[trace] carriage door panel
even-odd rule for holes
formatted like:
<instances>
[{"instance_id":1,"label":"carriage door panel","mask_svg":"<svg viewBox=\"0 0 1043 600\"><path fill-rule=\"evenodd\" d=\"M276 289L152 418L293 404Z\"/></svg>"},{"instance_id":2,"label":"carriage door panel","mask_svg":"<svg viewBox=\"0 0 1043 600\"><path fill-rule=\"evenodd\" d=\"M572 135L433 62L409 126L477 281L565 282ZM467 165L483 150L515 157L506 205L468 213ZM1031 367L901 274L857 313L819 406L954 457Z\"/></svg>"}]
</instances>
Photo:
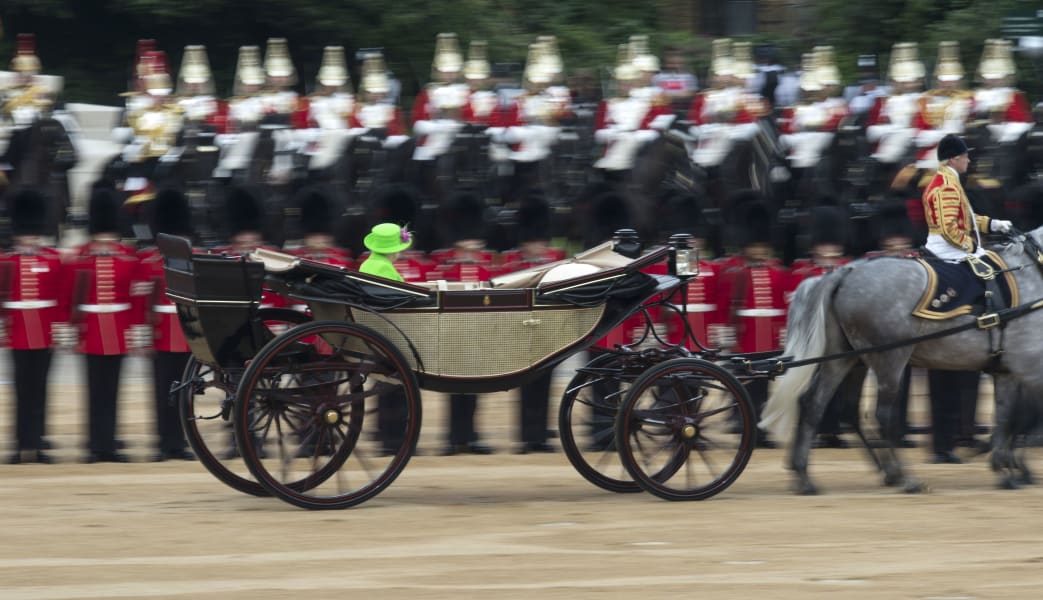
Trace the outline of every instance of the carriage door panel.
<instances>
[{"instance_id":1,"label":"carriage door panel","mask_svg":"<svg viewBox=\"0 0 1043 600\"><path fill-rule=\"evenodd\" d=\"M528 290L476 290L463 292L455 291L442 294L442 311L439 318L439 375L462 377L490 377L523 371L531 364L529 352L532 342L533 329L529 324L531 313Z\"/></svg>"},{"instance_id":2,"label":"carriage door panel","mask_svg":"<svg viewBox=\"0 0 1043 600\"><path fill-rule=\"evenodd\" d=\"M541 362L549 356L576 342L592 332L604 314L606 305L602 304L598 306L585 308L570 307L564 308L546 308L533 310L527 326L531 329L530 365Z\"/></svg>"}]
</instances>

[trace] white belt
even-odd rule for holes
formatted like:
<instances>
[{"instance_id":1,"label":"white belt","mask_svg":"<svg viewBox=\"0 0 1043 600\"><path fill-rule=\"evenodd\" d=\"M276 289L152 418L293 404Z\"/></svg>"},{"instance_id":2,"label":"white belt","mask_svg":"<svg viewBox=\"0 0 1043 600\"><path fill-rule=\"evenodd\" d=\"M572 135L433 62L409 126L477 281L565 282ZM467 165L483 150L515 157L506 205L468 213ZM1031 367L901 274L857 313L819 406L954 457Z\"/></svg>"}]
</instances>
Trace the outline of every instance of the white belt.
<instances>
[{"instance_id":1,"label":"white belt","mask_svg":"<svg viewBox=\"0 0 1043 600\"><path fill-rule=\"evenodd\" d=\"M709 312L717 310L717 304L697 303L683 305L687 312L696 312L698 313ZM682 305L671 305L678 309L682 309Z\"/></svg>"},{"instance_id":2,"label":"white belt","mask_svg":"<svg viewBox=\"0 0 1043 600\"><path fill-rule=\"evenodd\" d=\"M78 305L78 310L89 313L113 313L125 311L131 309L131 304L127 303L113 303L109 304L84 304Z\"/></svg>"},{"instance_id":3,"label":"white belt","mask_svg":"<svg viewBox=\"0 0 1043 600\"><path fill-rule=\"evenodd\" d=\"M744 317L769 317L782 316L786 314L786 311L782 309L766 308L760 309L740 309L736 311L736 315Z\"/></svg>"},{"instance_id":4,"label":"white belt","mask_svg":"<svg viewBox=\"0 0 1043 600\"><path fill-rule=\"evenodd\" d=\"M172 314L176 314L177 310L177 305L169 304L171 305L154 305L151 310L157 313Z\"/></svg>"},{"instance_id":5,"label":"white belt","mask_svg":"<svg viewBox=\"0 0 1043 600\"><path fill-rule=\"evenodd\" d=\"M57 300L28 300L26 301L7 301L2 303L2 307L6 309L19 310L25 310L49 308L57 306Z\"/></svg>"}]
</instances>

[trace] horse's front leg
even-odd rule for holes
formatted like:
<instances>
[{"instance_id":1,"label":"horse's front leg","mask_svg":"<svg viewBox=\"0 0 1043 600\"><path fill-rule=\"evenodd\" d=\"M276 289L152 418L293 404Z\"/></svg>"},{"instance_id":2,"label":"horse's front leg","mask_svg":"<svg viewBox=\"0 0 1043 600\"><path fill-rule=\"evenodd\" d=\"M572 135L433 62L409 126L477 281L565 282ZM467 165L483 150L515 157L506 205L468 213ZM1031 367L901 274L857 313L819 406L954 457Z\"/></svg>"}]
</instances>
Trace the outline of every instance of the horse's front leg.
<instances>
[{"instance_id":1,"label":"horse's front leg","mask_svg":"<svg viewBox=\"0 0 1043 600\"><path fill-rule=\"evenodd\" d=\"M883 485L897 487L908 493L919 493L927 490L927 485L917 478L906 473L896 449L899 445L904 434L900 424L905 422L897 412L897 402L901 384L901 369L897 373L891 372L877 378L878 390L876 416L886 447L876 451L877 463L884 474Z\"/></svg>"},{"instance_id":2,"label":"horse's front leg","mask_svg":"<svg viewBox=\"0 0 1043 600\"><path fill-rule=\"evenodd\" d=\"M994 379L994 421L991 439L992 453L990 463L991 469L999 475L998 486L1003 489L1016 489L1022 486L1020 479L1016 474L1018 465L1014 450L1014 439L1016 431L1015 420L1022 398L1023 390L1009 376L997 375Z\"/></svg>"}]
</instances>

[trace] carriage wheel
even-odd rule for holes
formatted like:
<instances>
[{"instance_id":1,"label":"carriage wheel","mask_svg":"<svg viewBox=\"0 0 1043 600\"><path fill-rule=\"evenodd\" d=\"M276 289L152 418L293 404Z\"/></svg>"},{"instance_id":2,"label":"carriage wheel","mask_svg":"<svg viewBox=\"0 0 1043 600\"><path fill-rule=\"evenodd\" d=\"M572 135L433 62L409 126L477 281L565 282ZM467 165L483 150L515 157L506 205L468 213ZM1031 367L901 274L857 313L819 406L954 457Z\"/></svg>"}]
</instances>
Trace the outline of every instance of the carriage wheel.
<instances>
[{"instance_id":1,"label":"carriage wheel","mask_svg":"<svg viewBox=\"0 0 1043 600\"><path fill-rule=\"evenodd\" d=\"M615 444L615 420L621 401L629 386L629 382L625 381L621 355L614 353L605 353L595 358L579 370L567 386L559 406L559 434L562 447L569 461L580 474L591 483L606 490L620 493L639 492L643 489L633 480L620 460Z\"/></svg>"},{"instance_id":2,"label":"carriage wheel","mask_svg":"<svg viewBox=\"0 0 1043 600\"><path fill-rule=\"evenodd\" d=\"M183 385L178 392L179 413L186 440L204 467L220 481L241 492L257 496L267 496L268 492L252 478L248 470L241 460L233 438L233 430L230 423L231 407L239 374L217 369L197 361L193 356L188 361L180 381ZM288 326L293 326L310 321L308 315L291 309L260 309L257 315L273 331L273 335Z\"/></svg>"},{"instance_id":3,"label":"carriage wheel","mask_svg":"<svg viewBox=\"0 0 1043 600\"><path fill-rule=\"evenodd\" d=\"M745 389L733 375L712 363L697 358L683 358L664 362L646 371L633 383L619 411L616 426L616 441L623 462L631 476L647 491L667 500L702 500L723 491L741 474L751 456L756 440L755 411Z\"/></svg>"},{"instance_id":4,"label":"carriage wheel","mask_svg":"<svg viewBox=\"0 0 1043 600\"><path fill-rule=\"evenodd\" d=\"M299 507L313 509L340 509L360 503L383 491L401 472L410 458L419 435L421 418L420 394L416 378L404 356L388 339L368 328L353 323L322 321L296 327L268 343L249 365L237 391L233 417L239 449L255 479L272 494Z\"/></svg>"}]
</instances>

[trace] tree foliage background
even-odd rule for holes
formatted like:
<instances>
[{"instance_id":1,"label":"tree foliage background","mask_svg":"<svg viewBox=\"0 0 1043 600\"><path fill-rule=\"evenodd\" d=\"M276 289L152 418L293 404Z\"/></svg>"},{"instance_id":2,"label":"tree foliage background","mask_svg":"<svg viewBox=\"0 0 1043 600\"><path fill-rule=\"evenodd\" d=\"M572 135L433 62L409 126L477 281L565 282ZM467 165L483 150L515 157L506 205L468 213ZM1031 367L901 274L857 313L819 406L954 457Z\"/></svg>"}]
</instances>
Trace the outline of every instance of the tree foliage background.
<instances>
[{"instance_id":1,"label":"tree foliage background","mask_svg":"<svg viewBox=\"0 0 1043 600\"><path fill-rule=\"evenodd\" d=\"M175 74L185 44L206 44L219 91L226 96L230 91L239 46L264 44L267 37L286 37L300 75L302 92L309 91L325 45L343 45L350 54L359 48L382 47L408 98L428 79L435 36L442 31L456 31L465 45L471 39L488 39L492 62L524 63L527 44L540 34L556 34L567 70L583 67L603 70L614 63L617 45L636 33L649 34L654 50L670 44L687 48L693 69L702 77L708 62L708 47L713 35L692 33L673 16L700 1L655 0L643 3L623 0L460 0L445 3L423 0L50 0L2 0L0 14L4 36L0 41L0 67L12 56L16 32L35 32L45 72L65 76L67 100L119 104L118 94L126 90L137 38L152 38L166 51ZM783 33L758 33L752 40L776 45L788 64L797 65L799 54L818 44L834 44L842 71L853 79L856 55L874 52L884 66L892 43L918 40L925 63L931 68L938 40L959 40L967 73L974 75L985 39L999 36L1002 17L1014 10L1034 9L1038 3L1025 0L876 0L867 3L848 0L808 0L785 3L803 16ZM1019 85L1040 99L1040 61L1018 56Z\"/></svg>"}]
</instances>

